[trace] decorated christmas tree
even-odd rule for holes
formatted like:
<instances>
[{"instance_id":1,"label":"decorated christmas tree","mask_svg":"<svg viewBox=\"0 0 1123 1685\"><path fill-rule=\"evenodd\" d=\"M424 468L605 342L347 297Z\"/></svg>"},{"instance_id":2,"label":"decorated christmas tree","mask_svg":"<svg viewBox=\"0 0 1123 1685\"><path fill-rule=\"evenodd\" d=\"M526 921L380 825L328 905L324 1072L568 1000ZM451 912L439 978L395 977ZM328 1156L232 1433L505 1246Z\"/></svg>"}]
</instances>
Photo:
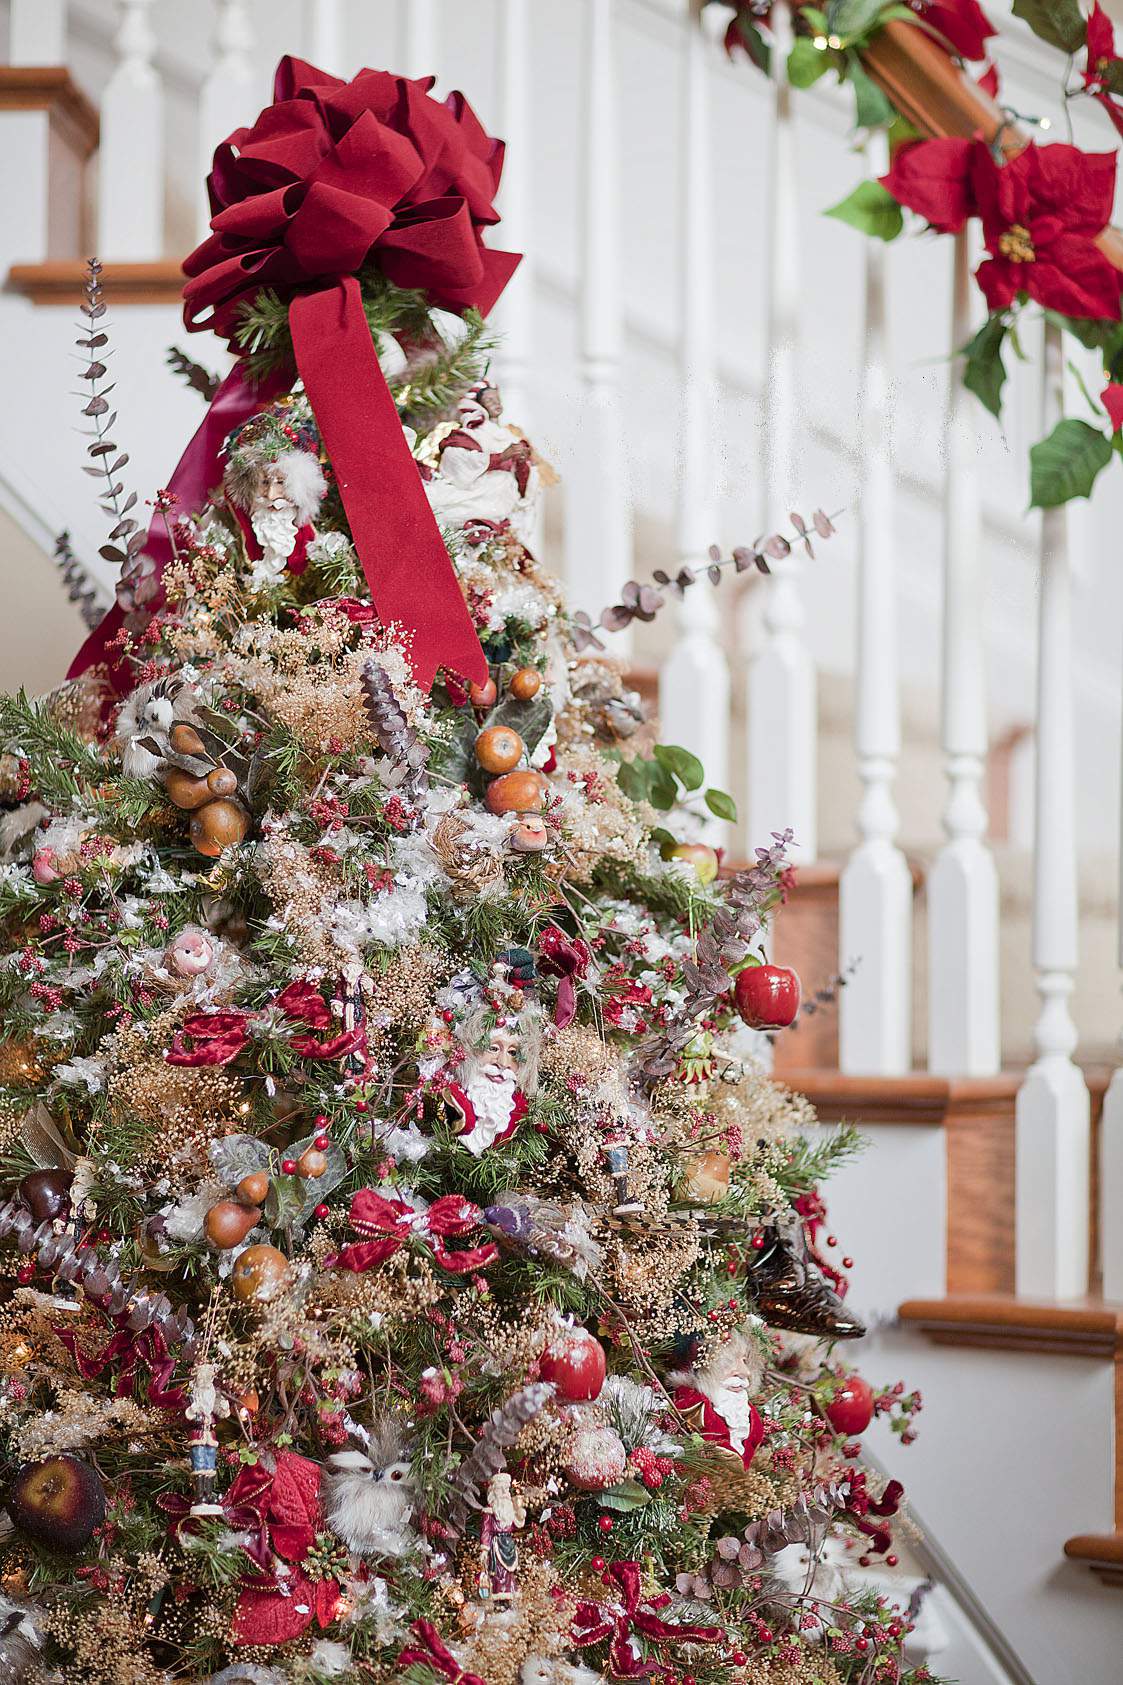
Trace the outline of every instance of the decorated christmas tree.
<instances>
[{"instance_id":1,"label":"decorated christmas tree","mask_svg":"<svg viewBox=\"0 0 1123 1685\"><path fill-rule=\"evenodd\" d=\"M831 528L824 516L709 564L713 580L656 576L595 617L571 612L527 545L546 465L500 410L484 318L517 260L484 244L503 155L459 95L437 104L427 84L365 71L348 84L286 59L272 107L218 150L210 183L214 236L187 261L187 325L213 325L239 354L144 531L107 396L109 329L94 263L82 332L92 468L100 476L118 599L56 694L1 703L3 966L0 1426L7 1523L0 1546L0 1678L136 1685L181 1680L577 1685L600 1679L814 1683L908 1679L906 1615L846 1578L849 1562L886 1558L901 1490L860 1468L858 1438L876 1410L909 1439L916 1397L870 1390L836 1346L862 1333L822 1253L820 1178L856 1145L852 1131L803 1138L811 1108L765 1075L760 1044L799 1010L798 979L766 961L765 936L790 881L782 835L721 875L697 814L733 815L691 754L661 743L607 647L613 630Z\"/></svg>"}]
</instances>

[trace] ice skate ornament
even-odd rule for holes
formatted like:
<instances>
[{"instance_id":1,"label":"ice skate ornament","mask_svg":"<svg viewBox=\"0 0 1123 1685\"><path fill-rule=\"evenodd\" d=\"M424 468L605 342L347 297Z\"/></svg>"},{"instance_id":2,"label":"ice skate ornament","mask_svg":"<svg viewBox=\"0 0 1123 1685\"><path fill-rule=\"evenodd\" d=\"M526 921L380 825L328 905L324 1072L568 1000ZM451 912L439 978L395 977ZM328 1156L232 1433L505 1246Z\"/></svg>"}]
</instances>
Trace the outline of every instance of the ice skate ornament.
<instances>
[{"instance_id":1,"label":"ice skate ornament","mask_svg":"<svg viewBox=\"0 0 1123 1685\"><path fill-rule=\"evenodd\" d=\"M703 1367L669 1376L675 1408L703 1439L737 1458L746 1470L764 1436L763 1420L750 1399L760 1380L760 1359L749 1337L734 1331Z\"/></svg>"},{"instance_id":2,"label":"ice skate ornament","mask_svg":"<svg viewBox=\"0 0 1123 1685\"><path fill-rule=\"evenodd\" d=\"M522 1500L513 1488L510 1473L500 1472L491 1477L486 1489L486 1503L481 1522L481 1566L478 1584L478 1596L492 1604L511 1603L517 1590L518 1546L515 1535L525 1525L526 1511Z\"/></svg>"},{"instance_id":3,"label":"ice skate ornament","mask_svg":"<svg viewBox=\"0 0 1123 1685\"><path fill-rule=\"evenodd\" d=\"M248 584L257 591L277 584L287 571L300 574L306 565L308 544L314 536L313 522L326 492L326 480L316 453L317 441L312 428L294 426L290 409L280 404L252 418L230 436L224 490L242 529L251 566Z\"/></svg>"},{"instance_id":4,"label":"ice skate ornament","mask_svg":"<svg viewBox=\"0 0 1123 1685\"><path fill-rule=\"evenodd\" d=\"M520 1086L519 1038L514 1028L515 1020L505 1019L497 1023L483 1048L464 1063L463 1082L451 1084L446 1091L447 1101L461 1145L477 1157L496 1144L512 1137L528 1108L528 1101Z\"/></svg>"},{"instance_id":5,"label":"ice skate ornament","mask_svg":"<svg viewBox=\"0 0 1123 1685\"><path fill-rule=\"evenodd\" d=\"M216 1388L216 1366L208 1361L200 1361L195 1366L192 1377L191 1396L184 1413L195 1425L190 1437L190 1452L195 1492L195 1499L188 1514L195 1517L210 1517L223 1515L222 1505L214 1500L214 1491L217 1469L217 1449L216 1420L230 1414L230 1402Z\"/></svg>"}]
</instances>

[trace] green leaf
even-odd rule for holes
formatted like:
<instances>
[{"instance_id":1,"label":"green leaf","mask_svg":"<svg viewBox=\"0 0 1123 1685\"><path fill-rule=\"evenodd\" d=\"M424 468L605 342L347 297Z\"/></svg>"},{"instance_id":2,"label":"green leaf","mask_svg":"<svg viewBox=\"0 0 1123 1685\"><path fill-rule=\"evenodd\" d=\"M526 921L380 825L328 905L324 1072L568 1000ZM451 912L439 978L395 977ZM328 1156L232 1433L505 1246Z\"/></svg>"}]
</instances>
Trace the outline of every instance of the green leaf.
<instances>
[{"instance_id":1,"label":"green leaf","mask_svg":"<svg viewBox=\"0 0 1123 1685\"><path fill-rule=\"evenodd\" d=\"M630 1511L650 1503L651 1496L648 1490L639 1482L628 1479L598 1494L597 1501L602 1507L622 1512Z\"/></svg>"},{"instance_id":2,"label":"green leaf","mask_svg":"<svg viewBox=\"0 0 1123 1685\"><path fill-rule=\"evenodd\" d=\"M816 48L810 38L801 36L795 40L787 62L788 79L792 86L803 89L810 87L828 70L830 62L827 52Z\"/></svg>"},{"instance_id":3,"label":"green leaf","mask_svg":"<svg viewBox=\"0 0 1123 1685\"><path fill-rule=\"evenodd\" d=\"M1045 312L1046 320L1070 334L1083 346L1100 352L1103 358L1105 371L1112 380L1123 379L1123 323L1106 320L1067 317L1051 310Z\"/></svg>"},{"instance_id":4,"label":"green leaf","mask_svg":"<svg viewBox=\"0 0 1123 1685\"><path fill-rule=\"evenodd\" d=\"M678 802L678 787L672 775L658 765L651 768L651 775L647 792L647 799L652 806L659 811L670 811Z\"/></svg>"},{"instance_id":5,"label":"green leaf","mask_svg":"<svg viewBox=\"0 0 1123 1685\"><path fill-rule=\"evenodd\" d=\"M826 11L827 33L848 40L866 35L878 24L886 0L831 0Z\"/></svg>"},{"instance_id":6,"label":"green leaf","mask_svg":"<svg viewBox=\"0 0 1123 1685\"><path fill-rule=\"evenodd\" d=\"M657 744L652 751L658 763L677 778L688 792L700 788L704 780L704 769L700 759L681 746Z\"/></svg>"},{"instance_id":7,"label":"green leaf","mask_svg":"<svg viewBox=\"0 0 1123 1685\"><path fill-rule=\"evenodd\" d=\"M718 818L733 823L737 818L737 808L733 798L724 791L711 788L706 790L704 797L705 804L711 813Z\"/></svg>"},{"instance_id":8,"label":"green leaf","mask_svg":"<svg viewBox=\"0 0 1123 1685\"><path fill-rule=\"evenodd\" d=\"M617 774L617 780L624 794L634 801L647 800L652 771L651 763L638 759L629 761L622 761Z\"/></svg>"},{"instance_id":9,"label":"green leaf","mask_svg":"<svg viewBox=\"0 0 1123 1685\"><path fill-rule=\"evenodd\" d=\"M742 14L736 18L737 32L751 61L766 74L770 73L771 57L771 49L754 23L746 15Z\"/></svg>"},{"instance_id":10,"label":"green leaf","mask_svg":"<svg viewBox=\"0 0 1123 1685\"><path fill-rule=\"evenodd\" d=\"M661 825L653 828L649 834L652 842L658 846L661 852L672 849L677 843L677 839L674 834Z\"/></svg>"},{"instance_id":11,"label":"green leaf","mask_svg":"<svg viewBox=\"0 0 1123 1685\"><path fill-rule=\"evenodd\" d=\"M858 53L852 50L847 53L848 67L848 77L855 93L855 122L858 127L875 128L891 124L895 115L895 109L885 93L876 85L865 70Z\"/></svg>"},{"instance_id":12,"label":"green leaf","mask_svg":"<svg viewBox=\"0 0 1123 1685\"><path fill-rule=\"evenodd\" d=\"M879 182L872 180L860 183L843 201L827 210L824 214L846 223L861 232L887 242L896 238L903 229L903 215L900 205Z\"/></svg>"},{"instance_id":13,"label":"green leaf","mask_svg":"<svg viewBox=\"0 0 1123 1685\"><path fill-rule=\"evenodd\" d=\"M1123 60L1114 59L1105 61L1101 67L1097 67L1095 73L1098 80L1106 90L1116 94L1123 93Z\"/></svg>"},{"instance_id":14,"label":"green leaf","mask_svg":"<svg viewBox=\"0 0 1123 1685\"><path fill-rule=\"evenodd\" d=\"M1007 324L1002 315L998 313L991 315L964 349L966 359L962 382L996 418L1001 414L1002 391L1007 375L1001 353L1007 330Z\"/></svg>"},{"instance_id":15,"label":"green leaf","mask_svg":"<svg viewBox=\"0 0 1123 1685\"><path fill-rule=\"evenodd\" d=\"M1013 0L1012 7L1013 15L1023 20L1038 37L1066 54L1075 53L1086 44L1086 21L1076 0Z\"/></svg>"},{"instance_id":16,"label":"green leaf","mask_svg":"<svg viewBox=\"0 0 1123 1685\"><path fill-rule=\"evenodd\" d=\"M1096 477L1112 456L1111 439L1084 421L1067 418L1057 423L1050 435L1031 448L1031 506L1042 508L1058 507L1076 497L1089 497Z\"/></svg>"}]
</instances>

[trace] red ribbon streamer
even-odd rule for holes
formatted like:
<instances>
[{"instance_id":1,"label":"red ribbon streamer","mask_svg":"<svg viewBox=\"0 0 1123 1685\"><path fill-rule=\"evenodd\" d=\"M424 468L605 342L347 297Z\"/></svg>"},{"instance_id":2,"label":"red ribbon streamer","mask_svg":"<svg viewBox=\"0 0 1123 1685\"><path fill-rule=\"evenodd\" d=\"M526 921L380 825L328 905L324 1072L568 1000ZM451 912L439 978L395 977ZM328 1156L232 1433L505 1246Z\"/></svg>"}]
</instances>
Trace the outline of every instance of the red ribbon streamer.
<instances>
[{"instance_id":1,"label":"red ribbon streamer","mask_svg":"<svg viewBox=\"0 0 1123 1685\"><path fill-rule=\"evenodd\" d=\"M432 79L414 81L364 69L348 83L288 56L278 65L273 101L250 128L239 128L217 148L209 183L212 235L186 260L185 315L188 330L211 327L233 340L241 304L267 286L287 297L296 368L251 392L239 369L228 377L168 485L180 516L197 510L221 476L221 446L231 428L302 377L336 476L371 597L383 622L398 624L407 636L416 679L428 689L441 665L482 684L488 666L405 438L369 333L356 272L372 262L396 285L424 290L432 304L489 311L519 262L518 255L485 248L481 230L499 220L492 203L502 167L503 145L487 135L461 94L440 103L429 96ZM117 605L84 644L70 675L109 659L116 689L128 688L127 670L109 648L124 625ZM153 526L146 548L161 573L167 559L167 537Z\"/></svg>"},{"instance_id":2,"label":"red ribbon streamer","mask_svg":"<svg viewBox=\"0 0 1123 1685\"><path fill-rule=\"evenodd\" d=\"M612 1609L591 1601L578 1604L571 1640L579 1648L586 1648L610 1640L608 1658L613 1677L627 1679L646 1678L658 1673L665 1676L674 1672L668 1665L635 1654L631 1641L633 1631L653 1640L658 1645L669 1643L713 1644L722 1641L723 1629L716 1627L669 1623L656 1612L667 1607L671 1600L667 1592L651 1598L641 1607L641 1579L639 1566L635 1561L617 1560L609 1566L606 1577L616 1583L620 1598L620 1608Z\"/></svg>"},{"instance_id":3,"label":"red ribbon streamer","mask_svg":"<svg viewBox=\"0 0 1123 1685\"><path fill-rule=\"evenodd\" d=\"M539 967L543 974L556 976L559 980L555 1011L555 1024L564 1030L572 1021L576 1012L576 980L583 979L589 968L592 956L588 945L580 938L570 939L557 925L548 925L542 931L539 940Z\"/></svg>"},{"instance_id":4,"label":"red ribbon streamer","mask_svg":"<svg viewBox=\"0 0 1123 1685\"><path fill-rule=\"evenodd\" d=\"M413 1623L410 1629L417 1641L415 1645L404 1648L398 1658L397 1665L401 1670L413 1665L427 1666L452 1685L487 1685L481 1676L464 1670L448 1650L435 1626L427 1620L419 1619Z\"/></svg>"}]
</instances>

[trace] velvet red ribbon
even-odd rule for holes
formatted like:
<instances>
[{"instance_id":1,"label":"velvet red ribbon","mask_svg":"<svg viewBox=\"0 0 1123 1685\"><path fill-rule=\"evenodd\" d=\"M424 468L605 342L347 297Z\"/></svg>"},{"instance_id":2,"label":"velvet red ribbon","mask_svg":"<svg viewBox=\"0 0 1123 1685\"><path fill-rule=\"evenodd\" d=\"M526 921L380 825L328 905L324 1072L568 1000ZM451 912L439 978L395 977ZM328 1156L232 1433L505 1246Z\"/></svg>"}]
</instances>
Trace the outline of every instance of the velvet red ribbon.
<instances>
[{"instance_id":1,"label":"velvet red ribbon","mask_svg":"<svg viewBox=\"0 0 1123 1685\"><path fill-rule=\"evenodd\" d=\"M633 1632L641 1634L659 1645L666 1643L716 1644L722 1640L723 1628L673 1623L663 1620L658 1612L668 1606L671 1600L669 1594L663 1593L649 1599L641 1606L641 1578L639 1566L635 1561L619 1560L609 1565L605 1578L614 1583L619 1597L619 1604L612 1608L590 1600L578 1603L571 1639L581 1649L610 1640L608 1656L612 1677L630 1679L672 1674L675 1670L667 1665L636 1654L631 1641Z\"/></svg>"},{"instance_id":2,"label":"velvet red ribbon","mask_svg":"<svg viewBox=\"0 0 1123 1685\"><path fill-rule=\"evenodd\" d=\"M413 81L365 69L348 83L288 56L278 66L272 105L217 147L209 183L212 235L185 261L185 324L192 331L212 326L234 343L241 305L267 287L287 298L295 367L252 393L238 370L228 377L168 485L180 516L196 511L221 477L221 444L233 426L291 385L296 373L302 378L341 493L367 584L380 617L405 633L416 678L428 689L440 665L482 684L488 666L378 362L355 274L372 263L396 285L422 290L435 306L489 311L519 262L518 255L485 248L481 230L499 219L493 205L502 167L503 144L488 137L461 94L440 103L429 96L432 79ZM87 641L71 669L71 676L106 658L124 619L115 607ZM148 549L162 572L167 539L150 530ZM128 681L118 660L112 674L119 689Z\"/></svg>"},{"instance_id":3,"label":"velvet red ribbon","mask_svg":"<svg viewBox=\"0 0 1123 1685\"><path fill-rule=\"evenodd\" d=\"M477 1206L455 1194L442 1196L431 1205L418 1224L418 1213L401 1199L388 1199L371 1189L359 1189L353 1197L349 1214L352 1227L367 1238L344 1247L336 1259L340 1266L358 1274L375 1267L394 1255L415 1234L429 1242L437 1265L453 1274L467 1274L483 1269L498 1257L498 1247L492 1242L451 1253L444 1244L451 1238L462 1238L481 1222L481 1212Z\"/></svg>"},{"instance_id":4,"label":"velvet red ribbon","mask_svg":"<svg viewBox=\"0 0 1123 1685\"><path fill-rule=\"evenodd\" d=\"M399 1655L397 1665L402 1670L415 1665L427 1666L451 1685L487 1685L480 1675L463 1670L445 1645L435 1626L427 1620L419 1619L413 1623L410 1629L416 1641L414 1645L405 1647Z\"/></svg>"},{"instance_id":5,"label":"velvet red ribbon","mask_svg":"<svg viewBox=\"0 0 1123 1685\"><path fill-rule=\"evenodd\" d=\"M149 1403L161 1409L181 1410L187 1398L181 1389L169 1386L176 1365L161 1332L155 1327L136 1333L122 1326L111 1338L106 1346L96 1355L87 1354L80 1348L76 1331L56 1327L55 1332L74 1360L76 1368L83 1379L94 1379L113 1363L121 1360L116 1390L117 1396L125 1397L131 1394L136 1373L141 1366L147 1377L146 1396Z\"/></svg>"},{"instance_id":6,"label":"velvet red ribbon","mask_svg":"<svg viewBox=\"0 0 1123 1685\"><path fill-rule=\"evenodd\" d=\"M592 956L588 945L580 938L570 938L557 925L548 925L541 932L538 949L539 968L544 974L556 976L559 980L555 1011L555 1023L560 1028L566 1028L572 1021L576 1012L576 991L575 980L583 978L588 971Z\"/></svg>"}]
</instances>

